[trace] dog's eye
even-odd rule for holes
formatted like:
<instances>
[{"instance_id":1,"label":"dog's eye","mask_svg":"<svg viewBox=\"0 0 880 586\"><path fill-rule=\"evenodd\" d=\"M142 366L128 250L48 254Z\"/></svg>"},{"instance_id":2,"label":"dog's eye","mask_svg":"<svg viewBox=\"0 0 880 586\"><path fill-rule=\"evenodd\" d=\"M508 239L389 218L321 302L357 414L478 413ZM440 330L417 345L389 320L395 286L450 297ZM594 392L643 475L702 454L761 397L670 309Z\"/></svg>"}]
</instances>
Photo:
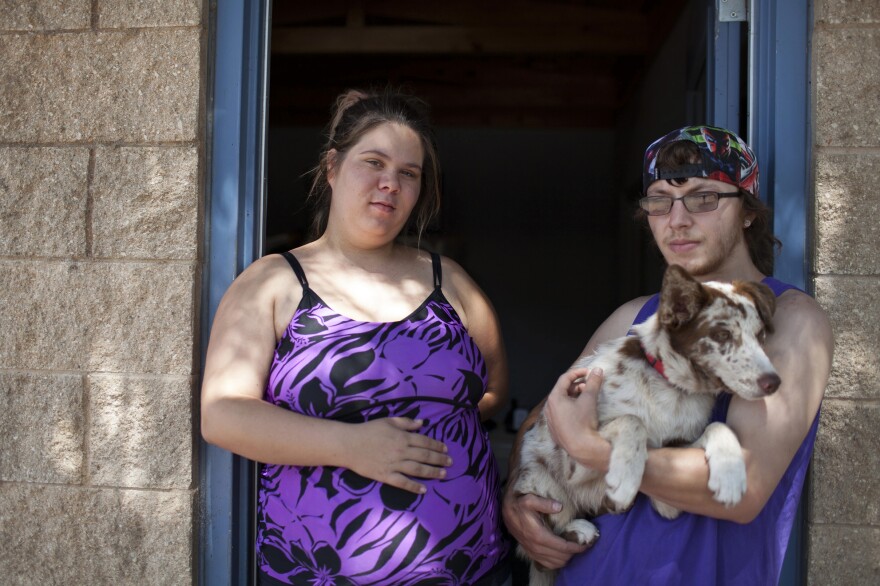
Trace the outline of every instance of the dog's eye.
<instances>
[{"instance_id":1,"label":"dog's eye","mask_svg":"<svg viewBox=\"0 0 880 586\"><path fill-rule=\"evenodd\" d=\"M756 337L759 342L759 343L763 344L765 342L766 338L766 329L762 328L756 333Z\"/></svg>"},{"instance_id":2,"label":"dog's eye","mask_svg":"<svg viewBox=\"0 0 880 586\"><path fill-rule=\"evenodd\" d=\"M724 343L728 342L731 338L731 333L727 330L720 329L712 332L711 336L713 340L719 343Z\"/></svg>"}]
</instances>

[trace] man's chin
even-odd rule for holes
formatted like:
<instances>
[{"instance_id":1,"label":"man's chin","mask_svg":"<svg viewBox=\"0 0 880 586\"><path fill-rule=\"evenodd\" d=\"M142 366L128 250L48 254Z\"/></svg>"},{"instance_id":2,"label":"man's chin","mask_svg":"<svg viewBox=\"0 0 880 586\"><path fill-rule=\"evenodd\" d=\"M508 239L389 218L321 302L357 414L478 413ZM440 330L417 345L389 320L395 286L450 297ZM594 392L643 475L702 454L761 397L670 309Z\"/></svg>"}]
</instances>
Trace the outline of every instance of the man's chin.
<instances>
[{"instance_id":1,"label":"man's chin","mask_svg":"<svg viewBox=\"0 0 880 586\"><path fill-rule=\"evenodd\" d=\"M673 257L666 257L667 264L677 264L683 268L693 277L697 278L712 273L715 267L709 266L709 263L702 259L684 259Z\"/></svg>"}]
</instances>

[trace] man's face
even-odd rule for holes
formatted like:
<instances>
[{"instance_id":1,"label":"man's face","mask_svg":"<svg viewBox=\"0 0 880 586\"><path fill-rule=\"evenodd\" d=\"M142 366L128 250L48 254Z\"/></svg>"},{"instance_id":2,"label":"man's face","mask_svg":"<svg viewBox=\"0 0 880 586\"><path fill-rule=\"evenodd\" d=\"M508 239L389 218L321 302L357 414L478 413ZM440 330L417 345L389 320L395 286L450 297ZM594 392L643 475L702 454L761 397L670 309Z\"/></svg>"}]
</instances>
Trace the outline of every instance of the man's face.
<instances>
[{"instance_id":1,"label":"man's face","mask_svg":"<svg viewBox=\"0 0 880 586\"><path fill-rule=\"evenodd\" d=\"M675 201L669 214L658 216L648 216L648 222L656 242L667 263L682 265L692 276L713 278L724 270L726 263L731 262L738 245L744 248L742 198L721 198L716 210L699 213L688 212L682 201ZM704 192L729 193L738 191L735 186L723 182L700 178L691 178L679 185L671 184L664 180L655 181L648 187L646 195L677 198L690 194Z\"/></svg>"}]
</instances>

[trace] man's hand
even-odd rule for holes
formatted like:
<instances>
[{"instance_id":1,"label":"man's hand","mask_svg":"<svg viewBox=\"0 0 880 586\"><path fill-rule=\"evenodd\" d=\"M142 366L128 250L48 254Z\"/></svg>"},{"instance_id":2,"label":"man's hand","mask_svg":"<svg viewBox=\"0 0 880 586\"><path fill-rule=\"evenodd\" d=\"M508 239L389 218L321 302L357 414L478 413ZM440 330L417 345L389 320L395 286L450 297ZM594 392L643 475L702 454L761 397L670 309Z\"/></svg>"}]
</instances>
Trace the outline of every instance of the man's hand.
<instances>
[{"instance_id":1,"label":"man's hand","mask_svg":"<svg viewBox=\"0 0 880 586\"><path fill-rule=\"evenodd\" d=\"M543 515L559 512L561 506L557 501L528 494L517 497L509 489L504 498L502 510L504 521L511 533L532 560L549 569L557 569L565 566L573 555L583 552L587 547L566 540L554 534L543 522Z\"/></svg>"},{"instance_id":2,"label":"man's hand","mask_svg":"<svg viewBox=\"0 0 880 586\"><path fill-rule=\"evenodd\" d=\"M565 448L569 449L560 439L573 446L579 443L573 439L585 431L599 439L586 443L595 446L598 454L592 457L601 462L603 455L606 468L608 445L597 433L596 400L602 381L601 370L573 369L560 376L550 393L544 407L544 413L555 441ZM513 489L517 470L512 470L511 478L502 503L503 518L510 532L532 560L549 569L557 569L565 566L573 555L583 552L588 547L568 541L554 534L544 523L544 516L558 512L562 506L558 502L532 494L515 496Z\"/></svg>"},{"instance_id":3,"label":"man's hand","mask_svg":"<svg viewBox=\"0 0 880 586\"><path fill-rule=\"evenodd\" d=\"M602 369L573 369L561 376L548 397L544 410L544 415L553 440L573 458L582 465L601 472L607 472L610 449L610 445L598 432L598 420L597 401L603 378Z\"/></svg>"}]
</instances>

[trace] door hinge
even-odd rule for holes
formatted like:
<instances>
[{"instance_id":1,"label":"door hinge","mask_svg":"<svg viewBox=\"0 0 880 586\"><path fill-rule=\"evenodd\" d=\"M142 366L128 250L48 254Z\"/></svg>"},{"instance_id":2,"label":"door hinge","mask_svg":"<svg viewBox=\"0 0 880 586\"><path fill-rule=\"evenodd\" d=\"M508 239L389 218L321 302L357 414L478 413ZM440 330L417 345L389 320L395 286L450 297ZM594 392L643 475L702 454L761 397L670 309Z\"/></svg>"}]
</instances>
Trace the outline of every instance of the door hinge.
<instances>
[{"instance_id":1,"label":"door hinge","mask_svg":"<svg viewBox=\"0 0 880 586\"><path fill-rule=\"evenodd\" d=\"M747 9L747 0L717 0L716 4L718 19L721 22L739 22L748 20Z\"/></svg>"}]
</instances>

